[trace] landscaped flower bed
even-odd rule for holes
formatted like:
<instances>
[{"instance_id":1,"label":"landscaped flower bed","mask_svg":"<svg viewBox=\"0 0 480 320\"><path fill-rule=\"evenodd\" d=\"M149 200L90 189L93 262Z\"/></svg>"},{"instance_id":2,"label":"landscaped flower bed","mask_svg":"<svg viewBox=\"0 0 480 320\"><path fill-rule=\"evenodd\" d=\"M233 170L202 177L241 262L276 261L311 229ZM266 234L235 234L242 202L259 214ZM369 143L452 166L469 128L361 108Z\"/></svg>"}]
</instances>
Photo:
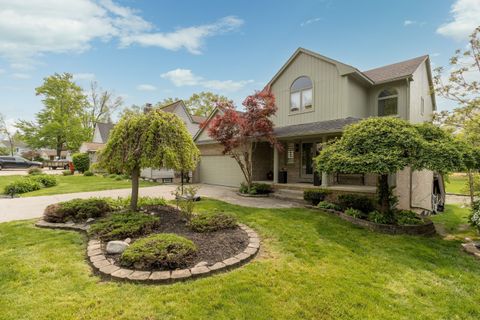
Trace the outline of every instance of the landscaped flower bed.
<instances>
[{"instance_id":1,"label":"landscaped flower bed","mask_svg":"<svg viewBox=\"0 0 480 320\"><path fill-rule=\"evenodd\" d=\"M255 232L247 227L238 224L234 215L223 212L205 212L193 214L191 217L183 212L154 199L141 199L140 203L148 203L148 211L140 212L130 212L121 205L124 201L105 199L77 199L72 201L48 206L44 220L38 222L36 226L86 231L91 240L87 249L90 262L97 272L114 279L141 281L170 281L204 275L239 265L249 260L258 252L259 240ZM71 210L65 215L56 214L52 216L52 211L64 213L66 208L81 208L84 219L79 219L79 214ZM85 208L92 208L92 214L85 214ZM101 214L97 213L99 207L107 209Z\"/></svg>"},{"instance_id":2,"label":"landscaped flower bed","mask_svg":"<svg viewBox=\"0 0 480 320\"><path fill-rule=\"evenodd\" d=\"M431 235L436 233L434 225L432 221L425 217L421 217L414 212L409 210L402 210L392 209L386 214L379 212L376 208L372 199L360 195L347 194L339 196L337 203L321 201L315 206L307 206L310 208L316 209L336 214L341 218L354 224L374 231L392 234Z\"/></svg>"}]
</instances>

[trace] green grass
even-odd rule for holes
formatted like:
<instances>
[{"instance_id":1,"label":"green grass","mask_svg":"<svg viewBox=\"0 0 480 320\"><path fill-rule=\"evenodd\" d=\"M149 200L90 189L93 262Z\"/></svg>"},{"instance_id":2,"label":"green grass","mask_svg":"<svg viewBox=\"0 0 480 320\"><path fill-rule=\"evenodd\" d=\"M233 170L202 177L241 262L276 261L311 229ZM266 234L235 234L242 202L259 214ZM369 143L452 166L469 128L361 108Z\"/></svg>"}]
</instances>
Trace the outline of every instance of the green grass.
<instances>
[{"instance_id":1,"label":"green grass","mask_svg":"<svg viewBox=\"0 0 480 320\"><path fill-rule=\"evenodd\" d=\"M464 194L464 195L468 194L468 183L467 185L468 180L467 176L456 176L450 175L448 178L448 183L445 179L445 188L447 193L458 194Z\"/></svg>"},{"instance_id":2,"label":"green grass","mask_svg":"<svg viewBox=\"0 0 480 320\"><path fill-rule=\"evenodd\" d=\"M448 239L455 239L462 240L466 237L472 238L474 239L478 238L478 233L476 229L469 224L468 219L470 212L470 208L462 208L458 205L446 205L445 212L432 216L431 219L436 225L439 232Z\"/></svg>"},{"instance_id":3,"label":"green grass","mask_svg":"<svg viewBox=\"0 0 480 320\"><path fill-rule=\"evenodd\" d=\"M168 285L154 285L107 282L94 275L85 260L86 238L77 232L34 228L32 221L0 223L0 319L428 319L480 319L480 261L460 250L460 241L431 238L377 234L351 225L335 216L308 209L260 209L235 206L212 200L202 200L199 204L200 211L210 211L214 208L234 213L240 220L258 231L262 239L261 253L255 260L238 269L211 277Z\"/></svg>"},{"instance_id":4,"label":"green grass","mask_svg":"<svg viewBox=\"0 0 480 320\"><path fill-rule=\"evenodd\" d=\"M127 188L131 188L131 180L125 180L117 181L110 178L105 178L102 176L84 176L82 175L66 176L57 175L58 185L53 187L47 188L19 195L23 197L50 195L94 191ZM6 185L18 179L20 179L24 176L14 175L16 176L0 176L0 193L2 193ZM139 185L143 187L157 185L156 183L144 181L141 181Z\"/></svg>"}]
</instances>

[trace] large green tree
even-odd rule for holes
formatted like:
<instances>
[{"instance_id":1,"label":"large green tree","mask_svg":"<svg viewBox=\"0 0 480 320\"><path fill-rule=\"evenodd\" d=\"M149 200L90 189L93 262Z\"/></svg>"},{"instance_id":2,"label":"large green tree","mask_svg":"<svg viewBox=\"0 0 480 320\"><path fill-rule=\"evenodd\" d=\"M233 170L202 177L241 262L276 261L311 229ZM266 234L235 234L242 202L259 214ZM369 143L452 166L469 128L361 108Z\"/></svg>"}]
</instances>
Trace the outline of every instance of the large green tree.
<instances>
[{"instance_id":1,"label":"large green tree","mask_svg":"<svg viewBox=\"0 0 480 320\"><path fill-rule=\"evenodd\" d=\"M43 147L55 149L59 157L62 150L66 149L74 151L78 150L82 142L86 141L89 137L89 130L84 125L82 121L85 116L85 111L88 104L86 97L80 87L73 82L72 75L68 73L57 74L44 78L44 82L41 87L36 88L36 94L42 97L44 107L36 116L35 121L29 121L21 120L16 125L20 131L22 139L30 146L34 148L41 148Z\"/></svg>"},{"instance_id":2,"label":"large green tree","mask_svg":"<svg viewBox=\"0 0 480 320\"><path fill-rule=\"evenodd\" d=\"M199 152L183 121L174 114L161 111L160 109L154 109L145 113L127 111L113 128L106 146L99 154L99 166L104 168L111 172L122 172L130 174L132 179L131 210L137 210L139 179L141 168L154 168L158 169L163 167L183 171L193 170L198 162Z\"/></svg>"},{"instance_id":3,"label":"large green tree","mask_svg":"<svg viewBox=\"0 0 480 320\"><path fill-rule=\"evenodd\" d=\"M388 183L388 176L409 167L415 170L427 169L442 173L446 173L464 166L462 149L448 133L430 124L413 125L404 120L388 117L366 119L347 127L340 139L325 147L316 159L317 170L332 173L336 172L345 173L373 173L378 174L378 195L381 211L385 214L391 213L391 189Z\"/></svg>"}]
</instances>

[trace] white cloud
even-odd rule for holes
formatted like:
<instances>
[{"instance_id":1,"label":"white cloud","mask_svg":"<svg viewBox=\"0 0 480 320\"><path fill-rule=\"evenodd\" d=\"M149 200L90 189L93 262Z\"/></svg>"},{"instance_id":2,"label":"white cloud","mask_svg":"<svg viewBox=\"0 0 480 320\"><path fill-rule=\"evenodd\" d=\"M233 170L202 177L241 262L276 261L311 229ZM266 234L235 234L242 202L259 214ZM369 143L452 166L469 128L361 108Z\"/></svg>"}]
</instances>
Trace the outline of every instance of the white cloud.
<instances>
[{"instance_id":1,"label":"white cloud","mask_svg":"<svg viewBox=\"0 0 480 320\"><path fill-rule=\"evenodd\" d=\"M30 74L20 73L13 73L12 76L13 78L23 80L32 78Z\"/></svg>"},{"instance_id":2,"label":"white cloud","mask_svg":"<svg viewBox=\"0 0 480 320\"><path fill-rule=\"evenodd\" d=\"M24 71L26 65L32 65L38 55L53 53L80 53L89 50L94 40L110 41L114 39L119 40L120 47L124 47L134 44L159 47L170 50L185 49L192 53L199 54L206 38L234 30L244 23L241 19L231 16L225 17L211 24L196 26L190 26L169 32L157 32L153 24L143 19L135 9L119 5L111 0L79 0L71 1L49 0L22 1L14 0L1 0L0 13L0 55Z\"/></svg>"},{"instance_id":3,"label":"white cloud","mask_svg":"<svg viewBox=\"0 0 480 320\"><path fill-rule=\"evenodd\" d=\"M404 22L404 26L408 26L413 24L417 22L410 20L405 20Z\"/></svg>"},{"instance_id":4,"label":"white cloud","mask_svg":"<svg viewBox=\"0 0 480 320\"><path fill-rule=\"evenodd\" d=\"M316 17L316 18L309 19L304 21L300 23L300 26L303 27L310 24L318 22L322 20L320 17Z\"/></svg>"},{"instance_id":5,"label":"white cloud","mask_svg":"<svg viewBox=\"0 0 480 320\"><path fill-rule=\"evenodd\" d=\"M427 23L423 21L418 22L420 21L410 20L404 20L404 26L409 27L407 26L417 25L421 27L422 27Z\"/></svg>"},{"instance_id":6,"label":"white cloud","mask_svg":"<svg viewBox=\"0 0 480 320\"><path fill-rule=\"evenodd\" d=\"M253 80L242 80L238 81L230 80L212 80L204 79L203 77L195 75L191 70L187 69L176 69L162 74L161 77L170 81L177 87L190 86L198 86L218 91L225 91L230 92L237 91L241 89L247 85L254 82Z\"/></svg>"},{"instance_id":7,"label":"white cloud","mask_svg":"<svg viewBox=\"0 0 480 320\"><path fill-rule=\"evenodd\" d=\"M181 28L169 33L141 33L128 35L121 38L121 46L128 46L135 43L144 46L151 46L160 47L171 50L176 51L183 48L194 54L200 54L205 38L235 30L243 24L243 20L237 18L233 16L229 16L223 18L212 24Z\"/></svg>"},{"instance_id":8,"label":"white cloud","mask_svg":"<svg viewBox=\"0 0 480 320\"><path fill-rule=\"evenodd\" d=\"M437 28L436 32L444 36L452 38L456 40L464 40L473 32L476 27L480 25L480 1L476 0L457 0L452 6L450 11L453 17L452 21L444 24Z\"/></svg>"},{"instance_id":9,"label":"white cloud","mask_svg":"<svg viewBox=\"0 0 480 320\"><path fill-rule=\"evenodd\" d=\"M95 79L95 74L93 73L75 73L77 74L73 74L73 80L76 81L80 81L84 80L86 81L90 81Z\"/></svg>"},{"instance_id":10,"label":"white cloud","mask_svg":"<svg viewBox=\"0 0 480 320\"><path fill-rule=\"evenodd\" d=\"M136 89L140 91L155 91L158 89L154 86L149 84L141 84L137 86Z\"/></svg>"}]
</instances>

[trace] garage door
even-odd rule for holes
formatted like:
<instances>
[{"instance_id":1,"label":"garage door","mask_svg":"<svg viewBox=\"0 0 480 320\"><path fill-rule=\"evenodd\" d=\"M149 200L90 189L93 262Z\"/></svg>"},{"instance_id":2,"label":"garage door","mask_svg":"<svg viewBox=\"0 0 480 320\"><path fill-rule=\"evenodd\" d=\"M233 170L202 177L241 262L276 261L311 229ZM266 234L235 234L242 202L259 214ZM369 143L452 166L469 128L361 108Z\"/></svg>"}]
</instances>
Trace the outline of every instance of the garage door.
<instances>
[{"instance_id":1,"label":"garage door","mask_svg":"<svg viewBox=\"0 0 480 320\"><path fill-rule=\"evenodd\" d=\"M237 187L245 180L238 164L233 158L226 156L202 156L199 167L199 178L202 183L218 185Z\"/></svg>"}]
</instances>

